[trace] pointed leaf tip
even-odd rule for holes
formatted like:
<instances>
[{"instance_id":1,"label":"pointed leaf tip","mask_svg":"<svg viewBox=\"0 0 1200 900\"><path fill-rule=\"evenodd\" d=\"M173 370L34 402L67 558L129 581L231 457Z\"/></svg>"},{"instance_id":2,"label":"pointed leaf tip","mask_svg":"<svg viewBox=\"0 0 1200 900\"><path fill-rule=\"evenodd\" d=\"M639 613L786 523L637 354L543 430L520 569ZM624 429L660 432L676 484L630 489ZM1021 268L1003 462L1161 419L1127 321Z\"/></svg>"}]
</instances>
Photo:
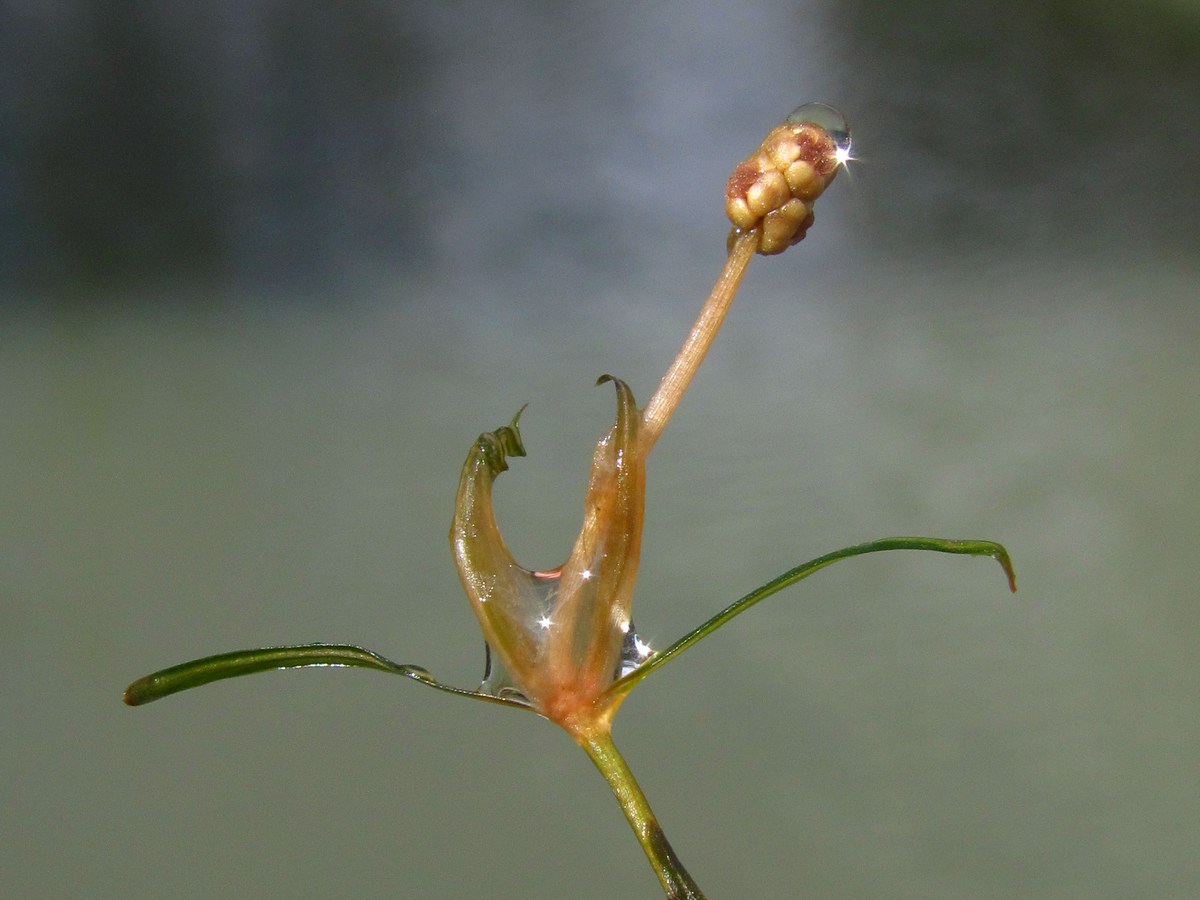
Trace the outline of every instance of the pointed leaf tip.
<instances>
[{"instance_id":1,"label":"pointed leaf tip","mask_svg":"<svg viewBox=\"0 0 1200 900\"><path fill-rule=\"evenodd\" d=\"M520 417L530 404L526 401L518 410L511 420L509 427L517 431Z\"/></svg>"},{"instance_id":2,"label":"pointed leaf tip","mask_svg":"<svg viewBox=\"0 0 1200 900\"><path fill-rule=\"evenodd\" d=\"M600 376L596 382L596 386L601 386L607 383L611 383L617 391L619 409L626 405L629 407L635 407L635 401L631 390L626 382L616 377L606 373ZM618 425L620 422L621 416L619 412L618 419Z\"/></svg>"}]
</instances>

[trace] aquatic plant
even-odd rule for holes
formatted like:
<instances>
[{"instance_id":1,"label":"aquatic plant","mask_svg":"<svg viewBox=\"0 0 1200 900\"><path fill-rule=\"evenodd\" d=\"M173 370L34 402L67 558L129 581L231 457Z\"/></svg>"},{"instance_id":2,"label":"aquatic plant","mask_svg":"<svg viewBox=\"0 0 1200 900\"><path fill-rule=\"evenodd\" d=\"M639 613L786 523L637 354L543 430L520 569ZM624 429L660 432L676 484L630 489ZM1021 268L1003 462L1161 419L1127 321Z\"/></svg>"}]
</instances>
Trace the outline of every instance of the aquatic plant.
<instances>
[{"instance_id":1,"label":"aquatic plant","mask_svg":"<svg viewBox=\"0 0 1200 900\"><path fill-rule=\"evenodd\" d=\"M526 455L516 416L506 425L478 436L463 467L449 537L459 576L485 637L486 673L477 690L443 684L422 667L396 663L356 645L315 644L236 651L187 662L140 678L125 690L125 703L138 705L217 680L274 669L314 666L362 667L399 675L442 691L538 714L563 728L580 745L609 784L668 898L699 898L704 896L673 850L637 782L612 739L613 716L633 688L653 672L760 601L838 561L863 554L902 549L993 557L1001 564L1014 591L1014 572L1004 547L990 541L908 537L885 538L831 552L796 567L753 590L662 651L652 651L637 637L631 610L642 535L646 460L712 343L754 254L777 255L802 240L813 221L813 206L851 156L851 137L843 117L831 107L816 102L801 107L768 134L756 151L736 166L726 185L725 209L732 224L724 267L680 351L644 409L638 409L629 386L607 374L598 381L614 386L617 404L615 424L595 447L585 498L583 526L567 560L557 569L539 572L518 565L502 539L493 514L491 485L512 458Z\"/></svg>"}]
</instances>

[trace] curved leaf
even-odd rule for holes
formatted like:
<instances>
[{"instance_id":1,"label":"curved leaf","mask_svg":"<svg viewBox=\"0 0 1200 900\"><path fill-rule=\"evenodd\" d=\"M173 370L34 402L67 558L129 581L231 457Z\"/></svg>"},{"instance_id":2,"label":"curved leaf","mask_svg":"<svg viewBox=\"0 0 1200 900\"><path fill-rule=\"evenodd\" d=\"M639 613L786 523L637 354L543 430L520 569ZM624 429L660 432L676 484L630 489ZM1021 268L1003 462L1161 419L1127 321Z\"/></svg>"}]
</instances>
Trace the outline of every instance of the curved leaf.
<instances>
[{"instance_id":1,"label":"curved leaf","mask_svg":"<svg viewBox=\"0 0 1200 900\"><path fill-rule=\"evenodd\" d=\"M423 667L396 663L366 649L351 645L325 644L318 643L236 651L206 657L167 668L142 677L129 685L124 694L124 701L127 705L136 706L215 681L278 669L312 667L360 667L408 677L422 684L454 694L529 710L528 705L519 701L455 687L438 681Z\"/></svg>"},{"instance_id":2,"label":"curved leaf","mask_svg":"<svg viewBox=\"0 0 1200 900\"><path fill-rule=\"evenodd\" d=\"M1015 573L1008 553L1002 545L991 541L945 539L921 537L895 537L881 539L837 550L795 567L749 593L664 650L653 654L642 664L614 683L606 693L610 701L618 701L649 674L760 601L834 563L857 555L894 550L917 550L990 557L999 563L1007 576L1010 590L1016 591Z\"/></svg>"}]
</instances>

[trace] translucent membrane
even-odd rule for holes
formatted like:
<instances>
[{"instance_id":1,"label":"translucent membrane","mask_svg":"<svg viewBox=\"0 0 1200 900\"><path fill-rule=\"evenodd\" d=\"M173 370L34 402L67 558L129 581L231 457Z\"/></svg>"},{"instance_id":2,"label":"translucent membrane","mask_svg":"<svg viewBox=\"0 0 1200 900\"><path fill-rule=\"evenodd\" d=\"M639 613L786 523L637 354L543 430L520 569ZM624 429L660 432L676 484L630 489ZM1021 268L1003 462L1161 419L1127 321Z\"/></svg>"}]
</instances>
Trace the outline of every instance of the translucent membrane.
<instances>
[{"instance_id":1,"label":"translucent membrane","mask_svg":"<svg viewBox=\"0 0 1200 900\"><path fill-rule=\"evenodd\" d=\"M644 456L637 441L641 415L626 384L605 375L600 381L614 383L617 395L617 416L613 428L597 443L585 498L583 525L567 562L552 571L533 571L517 564L499 533L492 506L492 482L508 468L507 457L525 455L516 421L479 437L464 465L450 538L461 580L483 630L489 657L480 693L528 703L553 721L568 721L587 708L626 670L625 647L632 644L634 656L647 656L633 632L629 614L640 546L644 489Z\"/></svg>"},{"instance_id":2,"label":"translucent membrane","mask_svg":"<svg viewBox=\"0 0 1200 900\"><path fill-rule=\"evenodd\" d=\"M519 702L531 706L529 699L522 693L520 687L485 641L485 670L483 680L479 688L479 692L507 700ZM620 657L613 675L613 681L631 673L646 662L651 653L651 647L641 640L631 622L622 642Z\"/></svg>"},{"instance_id":3,"label":"translucent membrane","mask_svg":"<svg viewBox=\"0 0 1200 900\"><path fill-rule=\"evenodd\" d=\"M789 124L813 124L825 130L833 140L838 150L839 159L849 159L852 142L849 126L843 114L833 106L820 102L810 102L800 106L789 115L785 121Z\"/></svg>"}]
</instances>

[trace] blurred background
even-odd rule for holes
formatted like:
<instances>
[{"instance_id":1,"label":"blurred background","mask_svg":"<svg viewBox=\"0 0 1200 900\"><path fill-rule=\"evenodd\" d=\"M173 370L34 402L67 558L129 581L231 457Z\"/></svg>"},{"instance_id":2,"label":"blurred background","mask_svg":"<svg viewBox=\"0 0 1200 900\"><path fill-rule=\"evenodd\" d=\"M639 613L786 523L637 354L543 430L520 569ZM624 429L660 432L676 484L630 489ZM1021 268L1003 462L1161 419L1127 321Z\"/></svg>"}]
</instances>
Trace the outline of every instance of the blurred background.
<instances>
[{"instance_id":1,"label":"blurred background","mask_svg":"<svg viewBox=\"0 0 1200 900\"><path fill-rule=\"evenodd\" d=\"M519 560L543 568L562 562L576 534L591 444L611 424L613 396L592 382L610 371L648 400L720 266L726 232L721 193L729 171L792 107L814 98L838 105L852 122L857 160L821 201L810 237L783 257L756 260L715 349L650 461L646 535L635 615L643 637L660 648L745 592L807 558L876 536L922 534L1004 540L1015 557L1021 589L1013 598L991 562L902 552L845 562L763 604L655 675L622 708L615 733L679 854L711 897L1198 897L1200 606L1194 572L1200 468L1200 6L1193 2L738 2L124 3L4 1L0 6L0 790L8 827L0 852L2 893L29 897L657 897L656 883L604 783L562 733L540 721L361 670L259 675L127 710L119 693L133 677L185 659L237 648L319 640L358 643L467 687L482 676L482 643L445 542L459 467L477 433L505 424L521 403L528 455L498 483L500 525Z\"/></svg>"}]
</instances>

